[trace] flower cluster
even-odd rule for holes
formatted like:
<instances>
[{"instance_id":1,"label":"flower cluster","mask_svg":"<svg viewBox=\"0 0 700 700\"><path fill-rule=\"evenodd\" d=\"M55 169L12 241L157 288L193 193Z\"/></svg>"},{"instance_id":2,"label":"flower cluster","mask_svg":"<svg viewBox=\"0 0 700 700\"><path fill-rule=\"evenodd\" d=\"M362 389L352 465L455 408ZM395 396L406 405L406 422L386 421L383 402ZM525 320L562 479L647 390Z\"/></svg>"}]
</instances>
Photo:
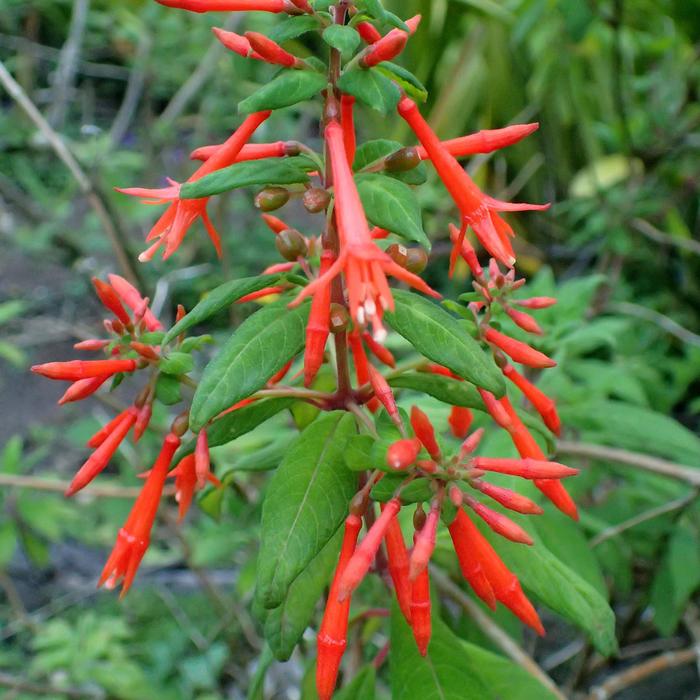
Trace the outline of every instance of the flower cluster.
<instances>
[{"instance_id":1,"label":"flower cluster","mask_svg":"<svg viewBox=\"0 0 700 700\"><path fill-rule=\"evenodd\" d=\"M205 297L189 315L180 307L174 327L166 334L147 303L127 281L111 274L108 283L95 279L96 292L113 317L104 322L110 337L78 343L77 349L105 352L107 359L50 363L32 369L50 378L72 381L60 403L86 398L110 380L143 371L148 380L134 401L88 441L94 451L73 479L67 494L75 494L104 470L129 431L137 442L149 424L161 377L194 390L190 404L173 420L99 581L111 587L122 581L126 593L146 551L167 477L174 477L180 518L187 512L196 491L218 481L212 473L209 446L225 443L225 424L237 436L287 407L273 398L303 400L321 411L346 411L356 418L356 439L369 438L376 448L364 453L359 476L351 473L357 493L344 511L330 515L334 532L345 522L344 537L318 635L317 687L321 700L332 697L345 647L352 594L373 566L384 571L422 656L428 652L432 629L429 569L441 519L449 532L462 574L477 596L493 609L498 601L541 635L541 621L518 581L491 545L491 532L523 546L534 544L527 531L498 508L533 516L543 511L536 501L488 480L493 473L529 479L559 510L576 519L576 507L561 481L577 472L549 459L502 388L507 380L518 389L552 434L560 434L556 405L523 373L555 366L552 358L505 332L509 324L538 337L543 331L530 312L555 304L554 298L516 296L526 281L516 277L514 231L503 215L515 211L547 209L547 205L511 203L492 198L479 189L457 159L510 146L537 129L538 124L520 124L441 141L418 110L415 84L390 68L420 24L419 15L404 23L390 14L371 15L381 3L311 3L306 0L157 0L163 5L193 12L253 10L314 19L322 36L334 24L357 33L358 50L343 66L341 51L332 44L327 75L319 74L318 61L295 55L264 34L213 29L218 40L236 55L273 65L280 71L230 137L222 143L198 147L190 156L201 163L183 185L171 180L162 188L122 188L118 191L167 207L145 238L150 245L139 259L147 262L160 249L166 259L175 253L198 218L220 255L223 243L206 210L211 196L252 183L262 187L254 199L282 259L256 277L224 284ZM424 163L432 167L452 198L459 220L444 233L451 243L450 275L461 257L471 272L473 289L446 307L461 314L461 323L429 298L441 297L421 276L429 256L391 215L363 190L363 183L389 182L413 204L411 187L400 178ZM359 101L374 106L359 85L369 75L389 86L397 113L410 127L418 144L380 151L370 163L359 158L355 118ZM184 337L189 329L230 304L265 299L274 301L259 312L285 329L262 351L265 326L252 315L233 335L225 351L208 364L198 385L189 375L197 339ZM303 83L323 93L322 153L298 141L250 142L276 107L292 104L285 88ZM420 406L412 405L409 418L402 410L396 388L415 388L450 404L449 432L462 443L455 452L443 441ZM473 410L480 410L508 434L520 458L501 458L477 454L484 429L472 430ZM482 375L449 358L456 350L440 347L431 335L441 322L469 339ZM316 223L303 233L273 213L298 198ZM398 362L386 345L387 326L399 331L417 351L406 363ZM426 329L411 302L389 285L392 280L420 293L409 296L440 316ZM407 547L399 512L415 502L411 548ZM320 382L324 362L333 367L335 389ZM395 482L392 493L380 499L375 489ZM393 432L387 442L381 430L388 424ZM397 323L398 313L413 318ZM417 486L419 497L407 496Z\"/></svg>"}]
</instances>

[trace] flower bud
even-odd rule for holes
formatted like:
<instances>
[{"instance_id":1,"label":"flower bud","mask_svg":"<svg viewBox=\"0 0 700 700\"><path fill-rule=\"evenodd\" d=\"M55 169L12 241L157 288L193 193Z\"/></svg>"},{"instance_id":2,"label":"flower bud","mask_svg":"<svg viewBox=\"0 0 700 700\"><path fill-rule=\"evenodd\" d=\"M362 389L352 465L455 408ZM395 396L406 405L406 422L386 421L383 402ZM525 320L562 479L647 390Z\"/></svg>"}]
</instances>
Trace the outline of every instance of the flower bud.
<instances>
[{"instance_id":1,"label":"flower bud","mask_svg":"<svg viewBox=\"0 0 700 700\"><path fill-rule=\"evenodd\" d=\"M412 439L401 439L391 444L387 450L386 461L389 467L398 471L407 469L410 465L414 463L421 449L421 442L414 438Z\"/></svg>"},{"instance_id":2,"label":"flower bud","mask_svg":"<svg viewBox=\"0 0 700 700\"><path fill-rule=\"evenodd\" d=\"M332 303L331 305L329 326L332 333L336 334L346 331L349 325L350 317L347 309L343 305L336 303Z\"/></svg>"},{"instance_id":3,"label":"flower bud","mask_svg":"<svg viewBox=\"0 0 700 700\"><path fill-rule=\"evenodd\" d=\"M401 244L392 244L386 249L386 253L392 258L392 260L402 267L407 268L409 253L407 248Z\"/></svg>"},{"instance_id":4,"label":"flower bud","mask_svg":"<svg viewBox=\"0 0 700 700\"><path fill-rule=\"evenodd\" d=\"M404 172L414 169L421 161L416 147L406 147L396 151L385 158L384 163L385 170L389 172Z\"/></svg>"},{"instance_id":5,"label":"flower bud","mask_svg":"<svg viewBox=\"0 0 700 700\"><path fill-rule=\"evenodd\" d=\"M413 516L413 525L415 530L418 531L422 530L425 525L427 517L423 509L422 504L418 503L416 506L416 509Z\"/></svg>"},{"instance_id":6,"label":"flower bud","mask_svg":"<svg viewBox=\"0 0 700 700\"><path fill-rule=\"evenodd\" d=\"M287 189L280 187L266 187L257 194L255 198L255 207L265 212L273 211L282 207L289 201L290 195Z\"/></svg>"},{"instance_id":7,"label":"flower bud","mask_svg":"<svg viewBox=\"0 0 700 700\"><path fill-rule=\"evenodd\" d=\"M186 411L176 417L171 424L171 428L170 432L178 437L182 437L186 433L189 428L189 413Z\"/></svg>"},{"instance_id":8,"label":"flower bud","mask_svg":"<svg viewBox=\"0 0 700 700\"><path fill-rule=\"evenodd\" d=\"M428 262L428 254L421 248L408 248L408 256L406 266L407 270L415 274L421 274L426 267Z\"/></svg>"},{"instance_id":9,"label":"flower bud","mask_svg":"<svg viewBox=\"0 0 700 700\"><path fill-rule=\"evenodd\" d=\"M306 191L303 196L303 204L307 211L311 213L318 213L325 210L329 205L331 198L329 193L324 188L314 187L307 190Z\"/></svg>"},{"instance_id":10,"label":"flower bud","mask_svg":"<svg viewBox=\"0 0 700 700\"><path fill-rule=\"evenodd\" d=\"M304 257L307 253L307 245L305 240L301 233L294 229L288 229L279 233L275 240L276 246L281 256L289 261L295 261L300 257Z\"/></svg>"}]
</instances>

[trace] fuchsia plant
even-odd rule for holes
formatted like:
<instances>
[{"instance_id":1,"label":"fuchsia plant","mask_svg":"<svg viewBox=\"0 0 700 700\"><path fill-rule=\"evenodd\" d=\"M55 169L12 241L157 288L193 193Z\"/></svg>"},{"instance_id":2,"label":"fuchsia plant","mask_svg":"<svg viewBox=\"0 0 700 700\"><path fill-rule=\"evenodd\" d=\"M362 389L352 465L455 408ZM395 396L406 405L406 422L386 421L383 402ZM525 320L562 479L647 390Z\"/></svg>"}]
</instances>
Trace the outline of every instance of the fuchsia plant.
<instances>
[{"instance_id":1,"label":"fuchsia plant","mask_svg":"<svg viewBox=\"0 0 700 700\"><path fill-rule=\"evenodd\" d=\"M180 307L175 325L166 332L136 289L116 274L93 284L108 313L107 337L78 343L76 349L103 353L107 359L55 362L33 367L35 372L70 384L60 403L85 399L108 381L137 375L145 380L132 405L94 435L88 443L95 450L77 473L66 495L73 495L101 473L130 431L136 442L149 425L154 402L179 403L181 384L197 387L191 399L174 419L99 581L128 591L146 549L166 480L174 476L181 518L198 490L221 483L212 473L209 448L226 444L301 400L320 411L290 448L271 481L264 501L256 602L269 644L280 659L288 656L313 616L313 601L330 585L318 637L317 689L322 700L332 697L347 641L351 598L373 567L393 591L422 656L429 652L431 636L430 563L444 522L462 573L476 595L492 610L500 602L539 634L545 633L536 611L478 523L514 543L533 545L531 535L501 509L532 516L543 512L538 502L488 479L494 473L529 479L559 510L576 519L576 508L561 480L577 472L549 459L526 423L508 398L504 377L517 387L544 422L541 431L559 433L560 423L554 403L513 365L540 370L556 362L508 332L509 323L537 337L543 331L529 312L555 304L554 298L520 296L525 280L515 277L514 231L502 214L548 206L502 202L481 192L457 159L506 147L534 132L538 124L515 125L441 142L418 110L426 91L415 77L392 62L419 28L420 16L403 22L375 1L237 0L158 0L165 6L195 12L252 10L282 14L279 37L292 38L314 30L328 45L329 63L293 55L271 36L213 29L221 44L239 55L278 66L277 76L239 105L244 121L224 143L195 149L192 158L203 162L186 181L155 189L125 188L118 191L166 207L149 233L142 261L174 255L199 218L219 255L222 241L206 210L210 197L243 187L261 187L256 200L284 261L255 277L229 281L209 293L188 314ZM426 164L433 167L453 201L459 216L451 231L450 275L461 258L471 270L473 290L448 303L421 278L429 246L412 188L424 182ZM321 95L321 153L298 141L250 142L272 111ZM246 318L206 367L198 383L190 376L203 338L185 336L191 329L229 305L274 294L281 297ZM383 139L356 144L356 112L367 107L396 112L416 136L418 145L407 146ZM452 405L448 430L463 442L454 449L415 401L409 416L397 405L396 394L405 390L419 391ZM473 410L487 414L509 436L521 458L478 456L483 427L472 431ZM318 221L308 233L300 233L269 212L280 208L297 196ZM398 363L385 345L389 330L403 337L415 352ZM300 619L279 622L280 606L293 605L300 591L316 597L293 609ZM334 375L334 388L328 392L317 385L321 372ZM398 515L415 503L412 528ZM389 287L392 279L418 292ZM280 623L293 627L281 636Z\"/></svg>"}]
</instances>

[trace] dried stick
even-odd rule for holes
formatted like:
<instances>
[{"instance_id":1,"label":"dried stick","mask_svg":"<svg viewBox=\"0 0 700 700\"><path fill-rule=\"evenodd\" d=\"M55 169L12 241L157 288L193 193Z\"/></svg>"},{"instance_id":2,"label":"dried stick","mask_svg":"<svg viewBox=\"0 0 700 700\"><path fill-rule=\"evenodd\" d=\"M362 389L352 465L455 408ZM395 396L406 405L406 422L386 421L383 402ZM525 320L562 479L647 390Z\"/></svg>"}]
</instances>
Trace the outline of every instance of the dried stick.
<instances>
[{"instance_id":1,"label":"dried stick","mask_svg":"<svg viewBox=\"0 0 700 700\"><path fill-rule=\"evenodd\" d=\"M635 218L630 223L633 228L651 240L666 245L670 245L695 254L700 256L700 243L694 240L675 237L660 230L645 220L640 218Z\"/></svg>"},{"instance_id":2,"label":"dried stick","mask_svg":"<svg viewBox=\"0 0 700 700\"><path fill-rule=\"evenodd\" d=\"M627 302L614 302L607 305L607 309L629 315L653 323L663 330L676 337L683 342L700 347L700 335L694 333L681 325L671 318L654 310L641 305Z\"/></svg>"},{"instance_id":3,"label":"dried stick","mask_svg":"<svg viewBox=\"0 0 700 700\"><path fill-rule=\"evenodd\" d=\"M556 453L587 458L610 461L631 466L675 479L689 484L700 489L700 471L689 466L678 464L670 461L631 451L594 444L564 441L558 441L556 447Z\"/></svg>"},{"instance_id":4,"label":"dried stick","mask_svg":"<svg viewBox=\"0 0 700 700\"><path fill-rule=\"evenodd\" d=\"M698 659L700 650L696 646L683 650L666 652L627 669L610 677L602 684L593 688L588 696L587 700L606 700L619 692L628 688L657 673L690 663Z\"/></svg>"},{"instance_id":5,"label":"dried stick","mask_svg":"<svg viewBox=\"0 0 700 700\"><path fill-rule=\"evenodd\" d=\"M566 697L553 681L542 669L525 651L466 595L449 577L436 567L431 565L430 570L432 579L440 591L449 597L463 609L492 641L511 659L534 677L556 697L560 700L567 700Z\"/></svg>"},{"instance_id":6,"label":"dried stick","mask_svg":"<svg viewBox=\"0 0 700 700\"><path fill-rule=\"evenodd\" d=\"M125 243L120 231L102 198L98 195L89 178L78 163L66 144L60 136L49 124L31 100L5 67L4 63L0 60L0 83L39 130L61 161L69 171L98 217L111 243L124 275L135 284L139 284L139 276L135 269L127 252Z\"/></svg>"},{"instance_id":7,"label":"dried stick","mask_svg":"<svg viewBox=\"0 0 700 700\"><path fill-rule=\"evenodd\" d=\"M4 672L0 672L0 687L4 687L10 689L38 695L50 695L55 697L62 696L73 699L94 698L99 700L104 697L102 692L90 690L81 690L77 688L66 688L55 686L42 684L18 678Z\"/></svg>"}]
</instances>

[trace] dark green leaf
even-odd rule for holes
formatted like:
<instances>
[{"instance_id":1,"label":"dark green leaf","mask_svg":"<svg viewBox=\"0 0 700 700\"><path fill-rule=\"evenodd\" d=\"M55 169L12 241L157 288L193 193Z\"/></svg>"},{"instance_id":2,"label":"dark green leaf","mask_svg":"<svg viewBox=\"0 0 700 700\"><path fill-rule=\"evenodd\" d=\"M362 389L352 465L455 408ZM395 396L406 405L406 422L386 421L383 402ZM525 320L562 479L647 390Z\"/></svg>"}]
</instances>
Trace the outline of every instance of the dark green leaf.
<instances>
[{"instance_id":1,"label":"dark green leaf","mask_svg":"<svg viewBox=\"0 0 700 700\"><path fill-rule=\"evenodd\" d=\"M405 621L398 607L395 603L392 607L390 649L389 657L392 700L484 700L490 698L488 688L482 684L461 644L461 640L452 633L437 615L433 615L432 636L427 655L423 658L419 653L411 629Z\"/></svg>"},{"instance_id":2,"label":"dark green leaf","mask_svg":"<svg viewBox=\"0 0 700 700\"><path fill-rule=\"evenodd\" d=\"M399 88L391 81L374 68L366 69L355 68L345 71L341 76L338 82L339 89L355 97L366 105L388 115L394 111L400 98Z\"/></svg>"},{"instance_id":3,"label":"dark green leaf","mask_svg":"<svg viewBox=\"0 0 700 700\"><path fill-rule=\"evenodd\" d=\"M423 229L420 208L416 200L414 191L406 184L393 178L378 174L363 174L356 178L358 189L367 218L375 225L393 232L410 241L417 242L429 251L431 244Z\"/></svg>"},{"instance_id":4,"label":"dark green leaf","mask_svg":"<svg viewBox=\"0 0 700 700\"><path fill-rule=\"evenodd\" d=\"M191 355L185 352L179 352L175 351L170 353L162 358L159 363L159 368L163 373L176 376L186 374L192 370L194 366L193 359Z\"/></svg>"},{"instance_id":5,"label":"dark green leaf","mask_svg":"<svg viewBox=\"0 0 700 700\"><path fill-rule=\"evenodd\" d=\"M333 24L325 29L322 36L324 41L330 46L340 51L344 58L351 55L360 44L361 39L357 31L352 27L343 25Z\"/></svg>"},{"instance_id":6,"label":"dark green leaf","mask_svg":"<svg viewBox=\"0 0 700 700\"><path fill-rule=\"evenodd\" d=\"M446 367L456 374L477 386L487 390L499 397L505 394L505 385L501 372L476 341L467 334L453 317L437 305L418 295L401 290L393 290L395 311L386 313L385 318L391 327L410 342L417 351L429 359Z\"/></svg>"},{"instance_id":7,"label":"dark green leaf","mask_svg":"<svg viewBox=\"0 0 700 700\"><path fill-rule=\"evenodd\" d=\"M266 275L254 277L244 278L227 282L213 289L195 305L195 307L170 329L163 339L161 344L167 344L179 335L185 332L190 328L203 322L242 297L265 288L276 284L283 275Z\"/></svg>"},{"instance_id":8,"label":"dark green leaf","mask_svg":"<svg viewBox=\"0 0 700 700\"><path fill-rule=\"evenodd\" d=\"M347 504L357 488L357 477L345 467L343 459L346 441L355 431L354 418L342 412L333 412L321 416L304 431L290 448L284 460L271 479L263 505L261 542L258 563L257 584L261 601L265 607L274 608L281 604L289 587L325 546L340 526L347 514Z\"/></svg>"},{"instance_id":9,"label":"dark green leaf","mask_svg":"<svg viewBox=\"0 0 700 700\"><path fill-rule=\"evenodd\" d=\"M309 178L305 171L290 159L278 158L264 158L257 160L243 161L221 169L192 182L182 185L180 194L183 199L193 199L211 196L239 188L255 185L288 185L308 182Z\"/></svg>"},{"instance_id":10,"label":"dark green leaf","mask_svg":"<svg viewBox=\"0 0 700 700\"><path fill-rule=\"evenodd\" d=\"M260 88L238 105L239 111L244 114L250 114L258 111L280 109L310 99L320 92L327 84L327 79L324 74L307 70L285 70L273 80Z\"/></svg>"},{"instance_id":11,"label":"dark green leaf","mask_svg":"<svg viewBox=\"0 0 700 700\"><path fill-rule=\"evenodd\" d=\"M405 147L400 142L387 139L376 139L361 144L357 149L353 166L354 171L358 171L374 162ZM402 172L385 172L386 175L405 182L410 185L419 185L425 183L427 179L427 169L424 163L419 163L416 167L410 170Z\"/></svg>"},{"instance_id":12,"label":"dark green leaf","mask_svg":"<svg viewBox=\"0 0 700 700\"><path fill-rule=\"evenodd\" d=\"M236 330L218 354L206 367L193 399L190 414L190 425L193 431L198 431L214 416L264 387L267 381L303 348L305 340L305 330L309 309L308 303L293 309L287 309L287 300L267 306L248 317Z\"/></svg>"},{"instance_id":13,"label":"dark green leaf","mask_svg":"<svg viewBox=\"0 0 700 700\"><path fill-rule=\"evenodd\" d=\"M461 406L483 411L485 407L477 390L472 384L444 376L425 372L410 372L391 378L388 383L394 388L400 388L428 394L452 406Z\"/></svg>"},{"instance_id":14,"label":"dark green leaf","mask_svg":"<svg viewBox=\"0 0 700 700\"><path fill-rule=\"evenodd\" d=\"M428 96L427 89L414 74L401 66L392 62L385 61L378 64L377 69L387 77L397 82L409 96L422 102L425 102Z\"/></svg>"},{"instance_id":15,"label":"dark green leaf","mask_svg":"<svg viewBox=\"0 0 700 700\"><path fill-rule=\"evenodd\" d=\"M332 576L333 571L337 563L343 533L341 527L327 543L289 587L283 601L278 607L265 612L264 629L265 637L277 660L285 661L289 659L296 645L311 621L317 604Z\"/></svg>"},{"instance_id":16,"label":"dark green leaf","mask_svg":"<svg viewBox=\"0 0 700 700\"><path fill-rule=\"evenodd\" d=\"M200 349L205 345L213 343L213 337L205 333L205 335L197 336L184 339L184 340L181 346L182 351L187 353L196 351Z\"/></svg>"}]
</instances>

